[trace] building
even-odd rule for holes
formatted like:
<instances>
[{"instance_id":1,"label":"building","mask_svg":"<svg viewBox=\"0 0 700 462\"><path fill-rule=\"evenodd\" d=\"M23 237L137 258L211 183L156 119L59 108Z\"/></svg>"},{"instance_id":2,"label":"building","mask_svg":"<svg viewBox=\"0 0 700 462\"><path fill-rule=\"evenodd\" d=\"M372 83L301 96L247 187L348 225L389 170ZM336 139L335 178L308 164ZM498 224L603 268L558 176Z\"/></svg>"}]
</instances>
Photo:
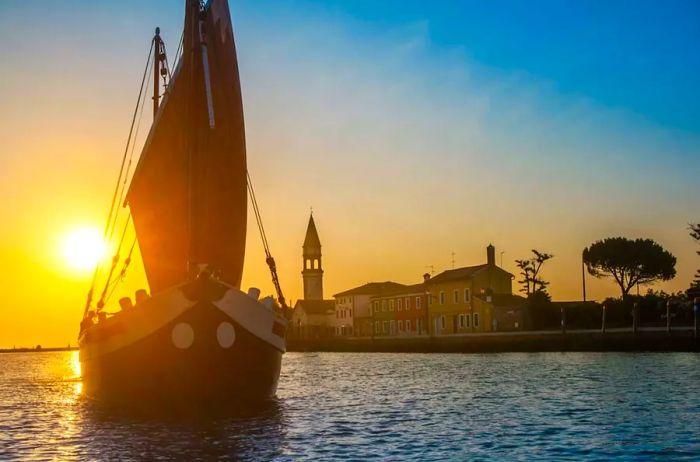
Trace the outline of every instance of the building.
<instances>
[{"instance_id":1,"label":"building","mask_svg":"<svg viewBox=\"0 0 700 462\"><path fill-rule=\"evenodd\" d=\"M432 335L462 334L494 331L498 329L498 319L494 302L497 297L500 301L503 295L512 296L512 283L513 275L495 264L495 247L490 244L487 248L487 262L484 264L447 270L433 277L427 276L424 283L428 298L430 330Z\"/></svg>"},{"instance_id":2,"label":"building","mask_svg":"<svg viewBox=\"0 0 700 462\"><path fill-rule=\"evenodd\" d=\"M322 257L321 244L313 217L313 212L309 219L307 230L303 246L303 268L302 272L303 280L304 300L319 300L323 299L323 280Z\"/></svg>"},{"instance_id":3,"label":"building","mask_svg":"<svg viewBox=\"0 0 700 462\"><path fill-rule=\"evenodd\" d=\"M332 320L335 314L334 305L334 300L298 300L295 304L290 327L287 334L292 338L303 339L316 339L325 338L333 336L333 331Z\"/></svg>"},{"instance_id":4,"label":"building","mask_svg":"<svg viewBox=\"0 0 700 462\"><path fill-rule=\"evenodd\" d=\"M527 303L527 299L521 296L513 294L492 294L490 303L486 294L476 295L476 302L485 304L482 309L491 309L492 331L504 331L508 332L524 330L528 314L526 307Z\"/></svg>"},{"instance_id":5,"label":"building","mask_svg":"<svg viewBox=\"0 0 700 462\"><path fill-rule=\"evenodd\" d=\"M304 299L297 301L294 307L290 335L299 338L319 338L331 336L334 331L335 301L331 299L323 299L323 276L321 244L312 213L308 225L302 249L303 263L302 275L303 281Z\"/></svg>"},{"instance_id":6,"label":"building","mask_svg":"<svg viewBox=\"0 0 700 462\"><path fill-rule=\"evenodd\" d=\"M344 291L334 295L335 301L335 311L334 328L336 336L345 336L368 337L373 335L373 320L370 301L371 297L407 287L401 284L390 281L384 282L376 282L368 283L358 287Z\"/></svg>"},{"instance_id":7,"label":"building","mask_svg":"<svg viewBox=\"0 0 700 462\"><path fill-rule=\"evenodd\" d=\"M428 323L427 296L424 283L407 286L370 297L373 325L373 333L374 337L395 336L413 336L426 335Z\"/></svg>"}]
</instances>

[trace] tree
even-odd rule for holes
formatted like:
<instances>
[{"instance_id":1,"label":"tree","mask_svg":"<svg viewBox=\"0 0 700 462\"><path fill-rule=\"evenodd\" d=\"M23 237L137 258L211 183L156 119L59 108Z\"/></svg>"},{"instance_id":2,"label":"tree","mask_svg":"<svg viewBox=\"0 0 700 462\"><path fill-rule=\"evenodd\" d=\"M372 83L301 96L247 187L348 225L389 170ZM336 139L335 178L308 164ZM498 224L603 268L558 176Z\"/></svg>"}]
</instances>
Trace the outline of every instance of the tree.
<instances>
[{"instance_id":1,"label":"tree","mask_svg":"<svg viewBox=\"0 0 700 462\"><path fill-rule=\"evenodd\" d=\"M531 260L516 260L517 267L521 270L520 274L523 278L517 282L523 286L520 291L528 295L531 293L530 286L532 270L534 269Z\"/></svg>"},{"instance_id":2,"label":"tree","mask_svg":"<svg viewBox=\"0 0 700 462\"><path fill-rule=\"evenodd\" d=\"M532 252L534 257L524 260L516 260L516 264L521 271L520 273L523 278L517 282L523 286L520 291L528 295L533 293L546 291L546 286L550 283L539 277L541 268L544 263L545 262L553 257L553 255L533 249Z\"/></svg>"},{"instance_id":3,"label":"tree","mask_svg":"<svg viewBox=\"0 0 700 462\"><path fill-rule=\"evenodd\" d=\"M638 239L632 240L621 237L614 237L595 242L583 251L583 259L589 274L599 278L612 276L620 287L623 299L627 296L632 288L638 284L643 285L662 280L669 280L676 276L675 264L677 258L654 241L650 239Z\"/></svg>"},{"instance_id":4,"label":"tree","mask_svg":"<svg viewBox=\"0 0 700 462\"><path fill-rule=\"evenodd\" d=\"M690 235L696 242L696 243L700 244L700 223L689 224ZM695 278L691 284L691 288L695 288L700 289L700 270L697 270ZM695 252L700 256L700 251Z\"/></svg>"}]
</instances>

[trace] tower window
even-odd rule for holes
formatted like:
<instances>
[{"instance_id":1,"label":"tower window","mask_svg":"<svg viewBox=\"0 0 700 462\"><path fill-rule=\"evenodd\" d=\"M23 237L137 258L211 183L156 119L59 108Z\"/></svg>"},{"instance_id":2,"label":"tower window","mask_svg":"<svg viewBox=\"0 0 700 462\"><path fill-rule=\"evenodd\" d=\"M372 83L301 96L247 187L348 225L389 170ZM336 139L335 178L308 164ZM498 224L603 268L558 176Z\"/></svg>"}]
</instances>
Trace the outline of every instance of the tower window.
<instances>
[{"instance_id":1,"label":"tower window","mask_svg":"<svg viewBox=\"0 0 700 462\"><path fill-rule=\"evenodd\" d=\"M459 303L459 292L458 290L454 290L453 293L453 303L455 304Z\"/></svg>"},{"instance_id":2,"label":"tower window","mask_svg":"<svg viewBox=\"0 0 700 462\"><path fill-rule=\"evenodd\" d=\"M444 305L445 301L445 295L444 291L441 291L439 294L439 303L440 305Z\"/></svg>"}]
</instances>

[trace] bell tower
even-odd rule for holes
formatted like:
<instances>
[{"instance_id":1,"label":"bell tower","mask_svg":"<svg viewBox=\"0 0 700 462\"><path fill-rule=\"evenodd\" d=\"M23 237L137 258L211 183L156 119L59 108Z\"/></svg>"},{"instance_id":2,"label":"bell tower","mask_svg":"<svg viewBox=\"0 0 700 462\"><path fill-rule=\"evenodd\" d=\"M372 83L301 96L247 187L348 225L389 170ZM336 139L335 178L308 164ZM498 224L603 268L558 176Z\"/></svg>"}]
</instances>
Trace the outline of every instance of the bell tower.
<instances>
[{"instance_id":1,"label":"bell tower","mask_svg":"<svg viewBox=\"0 0 700 462\"><path fill-rule=\"evenodd\" d=\"M316 228L312 213L309 220L305 239L303 245L303 270L302 270L304 289L304 300L323 300L323 284L322 286L323 273L321 261L321 245Z\"/></svg>"}]
</instances>

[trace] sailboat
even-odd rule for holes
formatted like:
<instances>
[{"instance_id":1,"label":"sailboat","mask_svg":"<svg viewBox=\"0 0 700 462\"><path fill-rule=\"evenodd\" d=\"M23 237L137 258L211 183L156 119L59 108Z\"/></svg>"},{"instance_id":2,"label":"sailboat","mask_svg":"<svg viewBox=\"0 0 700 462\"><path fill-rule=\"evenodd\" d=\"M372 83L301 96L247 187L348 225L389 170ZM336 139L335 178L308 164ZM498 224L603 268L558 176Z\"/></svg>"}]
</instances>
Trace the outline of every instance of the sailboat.
<instances>
[{"instance_id":1,"label":"sailboat","mask_svg":"<svg viewBox=\"0 0 700 462\"><path fill-rule=\"evenodd\" d=\"M212 0L205 4L197 0L186 0L181 57L171 75L158 29L152 42L153 62L154 92L154 120L128 187L124 178L122 206L128 207L150 290L138 290L134 299L123 297L116 312L108 313L104 300L117 259L116 254L103 295L96 301L95 276L87 301L79 335L80 359L84 393L91 398L123 399L138 402L147 400L223 402L265 400L274 397L278 383L287 327L287 307L279 285L275 265L263 233L266 253L278 297L260 299L258 290L241 291L247 221L247 200L250 192L257 218L259 214L247 171L243 111L238 66L228 1ZM114 209L122 177L121 171L111 208ZM158 81L170 76L162 96ZM111 209L106 236L113 213Z\"/></svg>"}]
</instances>

